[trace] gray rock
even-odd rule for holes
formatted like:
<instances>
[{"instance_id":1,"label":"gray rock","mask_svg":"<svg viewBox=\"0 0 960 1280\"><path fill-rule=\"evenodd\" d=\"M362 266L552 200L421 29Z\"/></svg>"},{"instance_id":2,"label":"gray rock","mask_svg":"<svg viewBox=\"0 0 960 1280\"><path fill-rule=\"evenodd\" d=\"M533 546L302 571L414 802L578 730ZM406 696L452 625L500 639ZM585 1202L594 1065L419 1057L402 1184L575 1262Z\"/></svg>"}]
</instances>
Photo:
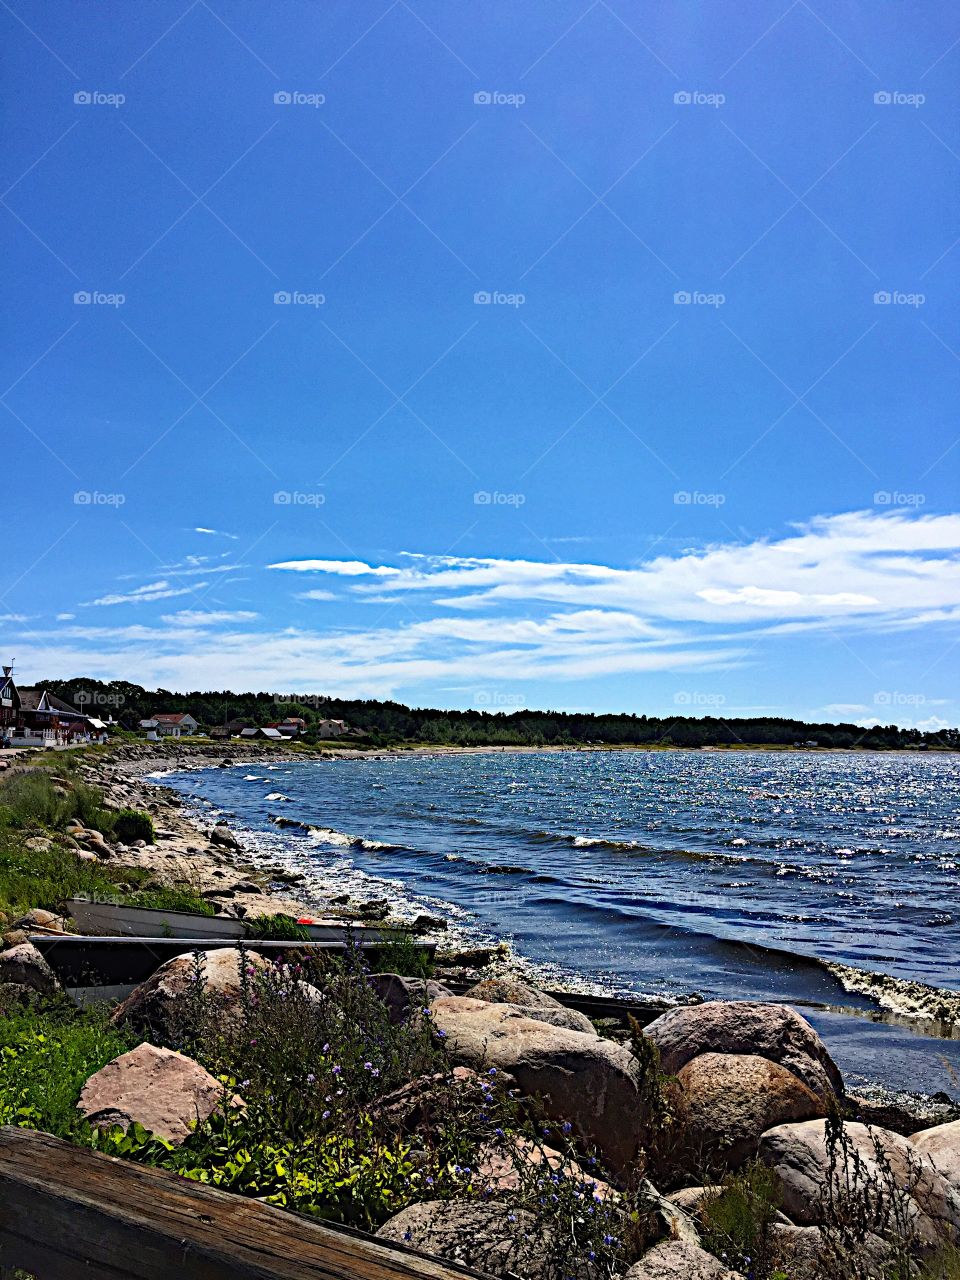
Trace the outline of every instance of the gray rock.
<instances>
[{"instance_id":1,"label":"gray rock","mask_svg":"<svg viewBox=\"0 0 960 1280\"><path fill-rule=\"evenodd\" d=\"M523 1015L543 1021L554 1026L564 1027L590 1034L597 1034L589 1018L578 1011L568 1008L555 998L511 978L492 978L480 981L465 993L465 997L490 1003L507 1004L521 1011Z\"/></svg>"},{"instance_id":2,"label":"gray rock","mask_svg":"<svg viewBox=\"0 0 960 1280\"><path fill-rule=\"evenodd\" d=\"M637 1156L644 1119L638 1093L636 1060L625 1046L581 1031L548 1025L509 1005L487 1003L464 997L449 997L437 999L431 1006L435 1023L452 1062L482 1070L493 1068L511 1073L523 1093L539 1098L547 1118L559 1122L569 1121L580 1140L598 1149L614 1172L624 1172Z\"/></svg>"},{"instance_id":3,"label":"gray rock","mask_svg":"<svg viewBox=\"0 0 960 1280\"><path fill-rule=\"evenodd\" d=\"M506 1003L528 1008L542 1007L549 1008L563 1008L557 999L512 977L503 976L483 979L475 984L464 993L467 997L493 1003Z\"/></svg>"},{"instance_id":4,"label":"gray rock","mask_svg":"<svg viewBox=\"0 0 960 1280\"><path fill-rule=\"evenodd\" d=\"M500 1276L507 1275L522 1276L526 1280L547 1280L553 1273L549 1269L549 1242L545 1241L532 1214L514 1210L507 1204L495 1200L485 1201L426 1201L410 1206L384 1224L377 1233L380 1238L399 1243L462 1265Z\"/></svg>"},{"instance_id":5,"label":"gray rock","mask_svg":"<svg viewBox=\"0 0 960 1280\"><path fill-rule=\"evenodd\" d=\"M640 1185L639 1190L643 1203L647 1210L652 1212L659 1228L658 1234L662 1237L696 1247L700 1246L700 1237L692 1215L680 1204L672 1198L664 1197L649 1180L644 1179Z\"/></svg>"},{"instance_id":6,"label":"gray rock","mask_svg":"<svg viewBox=\"0 0 960 1280\"><path fill-rule=\"evenodd\" d=\"M390 973L369 975L366 980L389 1010L390 1023L396 1025L406 1020L412 1010L429 1008L433 1000L454 994L440 983L427 979L417 979Z\"/></svg>"},{"instance_id":7,"label":"gray rock","mask_svg":"<svg viewBox=\"0 0 960 1280\"><path fill-rule=\"evenodd\" d=\"M789 1070L758 1055L706 1053L694 1058L680 1070L678 1077L683 1093L690 1142L695 1144L704 1159L736 1169L755 1156L761 1135L768 1129L787 1122L819 1118L825 1115L824 1102Z\"/></svg>"},{"instance_id":8,"label":"gray rock","mask_svg":"<svg viewBox=\"0 0 960 1280\"><path fill-rule=\"evenodd\" d=\"M792 1009L784 1005L744 1001L713 1001L671 1010L647 1026L645 1031L658 1047L663 1068L668 1074L676 1074L695 1057L706 1053L758 1055L789 1069L813 1092L821 1097L832 1091L840 1095L843 1091L842 1077L819 1036L811 1025Z\"/></svg>"},{"instance_id":9,"label":"gray rock","mask_svg":"<svg viewBox=\"0 0 960 1280\"><path fill-rule=\"evenodd\" d=\"M221 1102L221 1084L197 1062L179 1053L144 1042L133 1050L114 1059L87 1080L79 1099L78 1110L96 1127L122 1126L126 1130L133 1122L176 1145L182 1143L197 1124L207 1119Z\"/></svg>"},{"instance_id":10,"label":"gray rock","mask_svg":"<svg viewBox=\"0 0 960 1280\"><path fill-rule=\"evenodd\" d=\"M875 1181L890 1191L874 1142L878 1143L896 1189L904 1198L905 1215L921 1246L934 1248L944 1241L960 1241L960 1196L932 1164L917 1153L909 1140L888 1130L867 1127L858 1123L845 1123L845 1133L852 1150L845 1163L838 1152L839 1167L833 1174L836 1186L843 1187L848 1180L871 1202L877 1201L870 1182ZM785 1213L799 1226L823 1225L824 1217L824 1194L830 1178L830 1162L823 1119L777 1126L762 1135L758 1154L779 1179Z\"/></svg>"},{"instance_id":11,"label":"gray rock","mask_svg":"<svg viewBox=\"0 0 960 1280\"><path fill-rule=\"evenodd\" d=\"M228 848L236 850L240 850L240 845L235 835L230 831L229 827L225 824L220 823L213 827L209 834L209 838L212 843Z\"/></svg>"},{"instance_id":12,"label":"gray rock","mask_svg":"<svg viewBox=\"0 0 960 1280\"><path fill-rule=\"evenodd\" d=\"M719 1185L703 1185L699 1186L686 1187L669 1194L666 1198L672 1203L692 1217L696 1217L704 1201L714 1198L722 1192L723 1188Z\"/></svg>"},{"instance_id":13,"label":"gray rock","mask_svg":"<svg viewBox=\"0 0 960 1280\"><path fill-rule=\"evenodd\" d=\"M187 951L166 961L143 983L138 986L114 1011L112 1018L115 1023L128 1022L138 1028L150 1031L159 1039L176 1039L178 1028L186 1014L185 1006L196 989L196 965L194 953ZM269 968L268 962L256 952L231 947L213 949L202 954L202 967L205 995L209 1008L225 1019L234 1016L240 1001L242 988L241 963L245 960L248 968L259 969Z\"/></svg>"},{"instance_id":14,"label":"gray rock","mask_svg":"<svg viewBox=\"0 0 960 1280\"><path fill-rule=\"evenodd\" d=\"M695 1245L678 1241L665 1241L647 1252L624 1276L624 1280L744 1280L742 1273L731 1271L715 1257Z\"/></svg>"},{"instance_id":15,"label":"gray rock","mask_svg":"<svg viewBox=\"0 0 960 1280\"><path fill-rule=\"evenodd\" d=\"M844 1260L832 1255L832 1251L826 1246L821 1228L814 1226L802 1227L787 1223L771 1225L771 1245L777 1266L787 1273L791 1280L822 1280L825 1275L845 1275L848 1269L844 1264ZM858 1266L862 1269L865 1262L871 1267L870 1280L887 1280L890 1273L885 1269L890 1257L890 1250L878 1236L868 1234L866 1240L856 1246Z\"/></svg>"},{"instance_id":16,"label":"gray rock","mask_svg":"<svg viewBox=\"0 0 960 1280\"><path fill-rule=\"evenodd\" d=\"M28 988L42 995L52 995L61 989L60 983L50 966L35 946L29 942L23 942L0 953L0 983L9 984Z\"/></svg>"},{"instance_id":17,"label":"gray rock","mask_svg":"<svg viewBox=\"0 0 960 1280\"><path fill-rule=\"evenodd\" d=\"M919 1131L910 1137L909 1141L920 1155L928 1158L956 1191L960 1194L960 1119Z\"/></svg>"}]
</instances>

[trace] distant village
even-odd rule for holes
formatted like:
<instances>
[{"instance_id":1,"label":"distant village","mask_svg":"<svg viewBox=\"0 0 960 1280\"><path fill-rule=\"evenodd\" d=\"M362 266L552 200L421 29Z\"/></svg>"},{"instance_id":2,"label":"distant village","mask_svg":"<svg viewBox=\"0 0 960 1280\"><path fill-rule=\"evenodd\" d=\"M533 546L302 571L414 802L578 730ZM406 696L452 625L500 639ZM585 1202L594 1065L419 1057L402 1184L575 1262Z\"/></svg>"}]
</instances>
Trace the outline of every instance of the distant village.
<instances>
[{"instance_id":1,"label":"distant village","mask_svg":"<svg viewBox=\"0 0 960 1280\"><path fill-rule=\"evenodd\" d=\"M365 734L341 719L321 719L309 725L301 717L289 717L262 726L240 718L215 725L204 725L188 712L157 713L146 719L116 719L111 715L103 717L86 713L43 688L17 687L11 666L3 666L0 681L0 746L9 748L24 747L52 748L105 743L116 733L133 734L149 741L195 737L205 737L215 740L293 741L303 737L309 727L311 739L364 738Z\"/></svg>"}]
</instances>

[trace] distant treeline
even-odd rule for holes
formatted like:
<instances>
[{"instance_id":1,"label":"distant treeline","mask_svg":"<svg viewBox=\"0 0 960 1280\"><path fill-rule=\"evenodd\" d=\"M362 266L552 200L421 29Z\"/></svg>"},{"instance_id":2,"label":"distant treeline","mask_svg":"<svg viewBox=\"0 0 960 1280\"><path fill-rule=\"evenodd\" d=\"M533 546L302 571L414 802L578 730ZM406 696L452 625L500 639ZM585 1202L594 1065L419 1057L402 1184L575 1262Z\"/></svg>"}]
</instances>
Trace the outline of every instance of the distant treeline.
<instances>
[{"instance_id":1,"label":"distant treeline","mask_svg":"<svg viewBox=\"0 0 960 1280\"><path fill-rule=\"evenodd\" d=\"M408 707L396 702L342 699L300 694L150 691L129 682L76 679L37 682L55 695L93 715L112 715L128 728L136 730L139 720L161 712L189 712L207 729L239 719L258 726L300 715L310 727L323 719L341 719L367 735L364 741L376 747L408 742L459 745L654 745L695 747L710 746L815 744L821 747L888 749L921 748L960 749L960 728L924 732L891 725L866 729L849 723L811 723L778 717L740 718L569 713L546 711L450 711ZM308 727L307 741L315 737Z\"/></svg>"}]
</instances>

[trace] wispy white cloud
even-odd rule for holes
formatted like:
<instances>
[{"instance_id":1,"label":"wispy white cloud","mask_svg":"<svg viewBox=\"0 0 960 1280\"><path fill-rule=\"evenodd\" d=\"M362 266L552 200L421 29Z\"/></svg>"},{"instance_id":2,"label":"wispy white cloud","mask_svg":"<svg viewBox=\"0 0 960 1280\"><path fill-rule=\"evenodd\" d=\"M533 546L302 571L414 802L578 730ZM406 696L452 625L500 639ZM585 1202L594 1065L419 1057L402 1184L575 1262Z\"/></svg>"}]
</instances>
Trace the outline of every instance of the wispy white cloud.
<instances>
[{"instance_id":1,"label":"wispy white cloud","mask_svg":"<svg viewBox=\"0 0 960 1280\"><path fill-rule=\"evenodd\" d=\"M242 610L230 611L181 610L173 614L162 614L162 622L175 626L202 627L206 628L251 621L255 620L259 615L255 612Z\"/></svg>"},{"instance_id":2,"label":"wispy white cloud","mask_svg":"<svg viewBox=\"0 0 960 1280\"><path fill-rule=\"evenodd\" d=\"M147 584L126 593L115 593L102 596L91 601L81 602L81 607L106 606L114 606L124 604L138 604L190 594L210 584L204 582L188 587L173 588L165 578L155 582Z\"/></svg>"},{"instance_id":3,"label":"wispy white cloud","mask_svg":"<svg viewBox=\"0 0 960 1280\"><path fill-rule=\"evenodd\" d=\"M881 618L909 621L923 611L932 620L940 610L944 620L952 620L960 606L960 515L926 516L863 512L816 518L783 538L724 543L675 555L662 555L636 567L621 568L598 564L442 556L418 560L406 566L366 566L360 561L299 560L270 565L270 569L343 575L358 579L351 591L381 595L430 592L434 601L451 608L472 610L538 604L626 611L640 617L690 623L721 624L814 622L825 619L854 621Z\"/></svg>"},{"instance_id":4,"label":"wispy white cloud","mask_svg":"<svg viewBox=\"0 0 960 1280\"><path fill-rule=\"evenodd\" d=\"M400 569L387 566L373 566L365 562L355 560L343 561L324 559L305 559L280 562L269 565L269 569L299 572L318 572L351 577L369 576L380 577L403 576Z\"/></svg>"},{"instance_id":5,"label":"wispy white cloud","mask_svg":"<svg viewBox=\"0 0 960 1280\"><path fill-rule=\"evenodd\" d=\"M222 537L232 540L238 540L238 535L228 532L205 527L195 527L193 532L203 535Z\"/></svg>"},{"instance_id":6,"label":"wispy white cloud","mask_svg":"<svg viewBox=\"0 0 960 1280\"><path fill-rule=\"evenodd\" d=\"M361 560L306 558L274 563L272 577L291 573L303 598L324 601L334 598L326 583L338 579L335 610L284 612L280 625L268 610L231 610L227 602L162 614L163 625L64 626L48 638L24 635L17 648L35 669L52 674L119 677L181 689L198 687L289 688L358 696L392 696L416 689L556 686L556 706L577 682L660 673L723 673L770 658L772 648L802 634L850 638L857 634L960 625L960 517L862 512L815 519L779 538L732 541L658 557L634 566L400 554L396 564L377 565ZM90 604L141 604L189 592L171 573L128 592L101 596ZM824 712L873 723L889 714L871 702L882 681L850 691L860 702L835 703ZM736 704L755 703L748 690Z\"/></svg>"}]
</instances>

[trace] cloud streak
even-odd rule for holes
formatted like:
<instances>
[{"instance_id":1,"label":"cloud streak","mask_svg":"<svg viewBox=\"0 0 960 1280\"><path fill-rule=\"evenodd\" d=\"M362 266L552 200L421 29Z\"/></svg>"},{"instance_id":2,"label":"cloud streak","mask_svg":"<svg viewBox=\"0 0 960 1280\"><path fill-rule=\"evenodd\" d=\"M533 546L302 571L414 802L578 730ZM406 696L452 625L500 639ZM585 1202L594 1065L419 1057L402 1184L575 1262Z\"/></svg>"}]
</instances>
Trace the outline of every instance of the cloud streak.
<instances>
[{"instance_id":1,"label":"cloud streak","mask_svg":"<svg viewBox=\"0 0 960 1280\"><path fill-rule=\"evenodd\" d=\"M117 677L180 689L201 687L290 688L349 696L386 697L459 686L478 688L522 681L527 688L557 688L556 702L577 682L665 673L725 672L765 660L799 635L853 636L960 624L960 516L855 512L815 519L776 538L719 543L630 566L402 553L394 564L312 557L269 564L269 586L297 585L281 609L231 609L219 598L211 608L184 608L149 622L149 605L208 585L180 586L172 574L125 592L100 596L88 605L138 606L120 625L82 625L67 617L49 638L25 634L17 649L33 668L51 674ZM839 704L866 714L870 706L850 700ZM310 601L330 601L329 611L315 612ZM336 597L326 588L336 578Z\"/></svg>"}]
</instances>

